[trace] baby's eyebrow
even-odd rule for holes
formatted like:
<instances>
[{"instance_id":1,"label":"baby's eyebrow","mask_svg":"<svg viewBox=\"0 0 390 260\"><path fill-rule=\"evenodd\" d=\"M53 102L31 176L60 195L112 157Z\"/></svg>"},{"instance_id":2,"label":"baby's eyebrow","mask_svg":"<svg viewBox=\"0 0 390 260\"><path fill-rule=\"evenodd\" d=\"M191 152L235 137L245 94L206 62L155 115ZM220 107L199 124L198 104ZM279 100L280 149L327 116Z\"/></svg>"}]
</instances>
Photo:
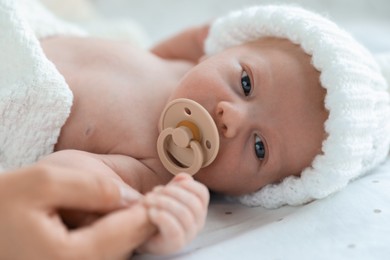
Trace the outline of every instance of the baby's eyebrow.
<instances>
[{"instance_id":1,"label":"baby's eyebrow","mask_svg":"<svg viewBox=\"0 0 390 260\"><path fill-rule=\"evenodd\" d=\"M279 172L283 167L283 158L285 158L286 150L287 152L286 142L284 142L283 135L282 131L274 124L272 119L264 120L258 123L258 130L260 131L261 137L265 143L266 155L266 159L261 163L262 167L266 166L267 169L271 169L275 172Z\"/></svg>"},{"instance_id":2,"label":"baby's eyebrow","mask_svg":"<svg viewBox=\"0 0 390 260\"><path fill-rule=\"evenodd\" d=\"M276 131L273 129L267 128L264 132L264 136L266 143L266 154L267 152L266 160L263 164L267 166L267 169L272 169L272 172L277 173L279 173L283 167L283 155L286 150L284 143L281 138L281 135Z\"/></svg>"},{"instance_id":3,"label":"baby's eyebrow","mask_svg":"<svg viewBox=\"0 0 390 260\"><path fill-rule=\"evenodd\" d=\"M271 87L272 82L273 72L270 68L268 62L257 55L251 56L251 59L249 60L249 64L253 79L252 85L256 88L261 88L261 92L259 93L262 93Z\"/></svg>"}]
</instances>

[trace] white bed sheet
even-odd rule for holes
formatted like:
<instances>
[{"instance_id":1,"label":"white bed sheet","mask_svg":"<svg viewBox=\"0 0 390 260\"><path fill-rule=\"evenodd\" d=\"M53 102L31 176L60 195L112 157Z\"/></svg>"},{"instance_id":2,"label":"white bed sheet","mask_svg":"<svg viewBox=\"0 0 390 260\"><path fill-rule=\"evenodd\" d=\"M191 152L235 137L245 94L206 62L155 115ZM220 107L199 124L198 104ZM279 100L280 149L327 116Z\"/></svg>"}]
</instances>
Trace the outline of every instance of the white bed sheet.
<instances>
[{"instance_id":1,"label":"white bed sheet","mask_svg":"<svg viewBox=\"0 0 390 260\"><path fill-rule=\"evenodd\" d=\"M210 205L206 226L199 236L186 248L180 253L169 256L156 256L140 255L133 258L139 260L164 259L275 259L325 260L334 259L352 259L356 260L381 259L390 259L390 158L385 163L371 174L355 181L343 190L332 196L322 200L315 201L306 205L297 207L284 207L274 210L269 210L262 208L249 208L239 204L230 202L220 197L214 197Z\"/></svg>"}]
</instances>

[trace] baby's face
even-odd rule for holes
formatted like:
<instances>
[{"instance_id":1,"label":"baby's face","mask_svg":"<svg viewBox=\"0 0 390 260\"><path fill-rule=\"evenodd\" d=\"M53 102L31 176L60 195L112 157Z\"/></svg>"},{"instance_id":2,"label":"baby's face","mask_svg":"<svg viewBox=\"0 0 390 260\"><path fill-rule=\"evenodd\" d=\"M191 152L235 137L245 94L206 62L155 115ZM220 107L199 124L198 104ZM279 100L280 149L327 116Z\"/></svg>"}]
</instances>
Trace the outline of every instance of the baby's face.
<instances>
[{"instance_id":1,"label":"baby's face","mask_svg":"<svg viewBox=\"0 0 390 260\"><path fill-rule=\"evenodd\" d=\"M286 40L271 38L266 38L257 41L230 48L201 62L186 74L173 94L172 99L183 97L195 100L206 108L215 121L220 134L220 149L217 157L211 165L202 169L194 177L214 191L232 195L239 195L253 192L270 183L276 182L290 175L298 175L302 170L310 165L314 157L321 152L321 145L325 135L323 124L328 115L323 104L325 93L319 82L319 73L311 66L309 57L299 47Z\"/></svg>"}]
</instances>

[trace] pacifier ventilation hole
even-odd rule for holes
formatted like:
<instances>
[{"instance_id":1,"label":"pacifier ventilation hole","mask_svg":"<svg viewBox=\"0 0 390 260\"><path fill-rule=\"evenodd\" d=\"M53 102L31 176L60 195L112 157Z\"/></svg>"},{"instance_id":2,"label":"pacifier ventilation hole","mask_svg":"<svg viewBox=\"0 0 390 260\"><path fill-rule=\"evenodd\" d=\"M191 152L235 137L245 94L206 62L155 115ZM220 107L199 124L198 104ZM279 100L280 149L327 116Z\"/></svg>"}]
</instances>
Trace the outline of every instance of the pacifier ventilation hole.
<instances>
[{"instance_id":1,"label":"pacifier ventilation hole","mask_svg":"<svg viewBox=\"0 0 390 260\"><path fill-rule=\"evenodd\" d=\"M211 142L208 140L206 140L205 144L207 148L207 149L211 149Z\"/></svg>"},{"instance_id":2,"label":"pacifier ventilation hole","mask_svg":"<svg viewBox=\"0 0 390 260\"><path fill-rule=\"evenodd\" d=\"M191 115L192 112L191 111L189 108L185 107L184 110L187 115Z\"/></svg>"}]
</instances>

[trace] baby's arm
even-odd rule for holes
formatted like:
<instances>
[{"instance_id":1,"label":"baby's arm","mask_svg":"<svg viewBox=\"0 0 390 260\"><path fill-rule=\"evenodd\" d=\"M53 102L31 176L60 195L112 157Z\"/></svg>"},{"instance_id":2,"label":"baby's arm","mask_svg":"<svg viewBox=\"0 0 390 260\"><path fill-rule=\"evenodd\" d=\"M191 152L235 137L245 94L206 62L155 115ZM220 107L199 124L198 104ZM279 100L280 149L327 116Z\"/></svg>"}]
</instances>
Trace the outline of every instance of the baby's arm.
<instances>
[{"instance_id":1,"label":"baby's arm","mask_svg":"<svg viewBox=\"0 0 390 260\"><path fill-rule=\"evenodd\" d=\"M204 41L207 36L209 28L209 24L201 26L192 27L185 30L161 42L151 49L153 53L162 58L169 59L182 59L197 63L200 58L204 55Z\"/></svg>"},{"instance_id":2,"label":"baby's arm","mask_svg":"<svg viewBox=\"0 0 390 260\"><path fill-rule=\"evenodd\" d=\"M181 249L193 239L203 227L205 222L208 207L209 197L209 193L206 187L202 184L194 180L190 175L182 173L178 175L168 184L164 186L160 186L156 187L146 195L144 202L148 210L150 221L155 224L158 230L157 234L150 239L137 250L140 252L146 252L156 254L167 254L175 252Z\"/></svg>"}]
</instances>

